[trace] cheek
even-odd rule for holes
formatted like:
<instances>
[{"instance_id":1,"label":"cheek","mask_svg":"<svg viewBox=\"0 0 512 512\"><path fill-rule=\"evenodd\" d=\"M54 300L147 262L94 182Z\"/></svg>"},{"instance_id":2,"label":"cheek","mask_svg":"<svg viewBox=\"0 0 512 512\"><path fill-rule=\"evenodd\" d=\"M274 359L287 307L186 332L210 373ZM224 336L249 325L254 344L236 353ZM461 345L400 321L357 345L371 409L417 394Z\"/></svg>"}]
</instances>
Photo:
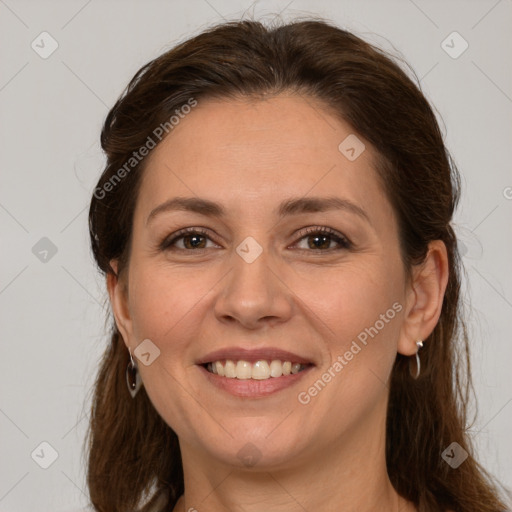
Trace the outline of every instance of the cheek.
<instances>
[{"instance_id":1,"label":"cheek","mask_svg":"<svg viewBox=\"0 0 512 512\"><path fill-rule=\"evenodd\" d=\"M372 273L368 267L364 273L362 268L345 271L330 286L318 285L310 295L308 304L315 313L310 318L318 316L327 327L326 347L330 359L315 377L307 381L300 390L302 394L297 397L305 412L315 410L315 428L322 429L326 438L335 437L340 433L362 422L362 418L367 417L384 404L384 398L387 394L387 382L396 357L398 337L402 320L403 305L398 290L380 272L376 273L375 268Z\"/></svg>"},{"instance_id":2,"label":"cheek","mask_svg":"<svg viewBox=\"0 0 512 512\"><path fill-rule=\"evenodd\" d=\"M391 323L398 325L396 320L397 307L391 308L395 302L400 302L402 298L399 292L398 279L393 279L397 269L388 268L385 262L369 259L364 265L359 261L339 267L328 272L323 268L311 273L303 279L298 275L290 287L307 307L304 312L320 326L331 348L331 353L342 351L354 339L377 322L378 331L391 332Z\"/></svg>"},{"instance_id":3,"label":"cheek","mask_svg":"<svg viewBox=\"0 0 512 512\"><path fill-rule=\"evenodd\" d=\"M200 309L200 303L216 281L211 281L201 272L193 273L167 269L159 265L147 265L136 269L133 273L130 292L130 311L133 324L133 331L135 336L142 339L147 338L154 340L159 345L163 345L166 339L173 338L173 347L178 348L180 339L186 338L185 328L190 322L190 318L194 317L195 307Z\"/></svg>"},{"instance_id":4,"label":"cheek","mask_svg":"<svg viewBox=\"0 0 512 512\"><path fill-rule=\"evenodd\" d=\"M357 410L372 406L382 395L396 356L399 334L402 322L403 298L400 292L400 283L396 267L390 268L388 263L376 260L366 265L348 265L336 273L332 273L330 281L309 288L309 295L304 287L299 295L308 297L308 306L316 313L309 318L321 318L323 328L326 351L330 358L323 370L328 373L324 378L331 383L327 392L323 391L319 404L323 403L326 409L332 408L341 414L343 410ZM311 389L313 396L317 390ZM317 388L323 389L320 383Z\"/></svg>"}]
</instances>

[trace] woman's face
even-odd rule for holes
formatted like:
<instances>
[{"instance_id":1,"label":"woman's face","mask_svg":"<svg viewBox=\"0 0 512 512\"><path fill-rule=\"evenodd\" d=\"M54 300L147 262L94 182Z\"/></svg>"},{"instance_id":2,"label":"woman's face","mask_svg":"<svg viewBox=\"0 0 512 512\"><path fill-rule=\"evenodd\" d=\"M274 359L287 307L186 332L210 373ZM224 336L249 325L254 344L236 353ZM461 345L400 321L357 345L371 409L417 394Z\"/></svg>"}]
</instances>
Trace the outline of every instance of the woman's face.
<instances>
[{"instance_id":1,"label":"woman's face","mask_svg":"<svg viewBox=\"0 0 512 512\"><path fill-rule=\"evenodd\" d=\"M159 414L178 435L182 450L231 465L277 468L364 443L381 443L387 402L387 382L398 350L412 355L416 347L403 326L410 296L400 256L396 218L374 172L375 154L367 141L355 138L350 126L329 115L312 99L281 95L262 101L202 100L149 156L134 215L132 248L126 276L127 295L117 286L114 302L117 323L129 348L139 357L138 365L146 391ZM186 228L196 233L176 234Z\"/></svg>"}]
</instances>

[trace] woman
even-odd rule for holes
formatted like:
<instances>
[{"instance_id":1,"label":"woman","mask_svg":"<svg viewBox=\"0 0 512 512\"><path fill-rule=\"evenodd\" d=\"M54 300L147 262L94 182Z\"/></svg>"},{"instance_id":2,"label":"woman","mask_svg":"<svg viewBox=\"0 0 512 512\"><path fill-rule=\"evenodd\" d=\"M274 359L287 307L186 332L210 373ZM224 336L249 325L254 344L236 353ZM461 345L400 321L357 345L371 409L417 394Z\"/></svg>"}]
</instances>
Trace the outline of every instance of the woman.
<instances>
[{"instance_id":1,"label":"woman","mask_svg":"<svg viewBox=\"0 0 512 512\"><path fill-rule=\"evenodd\" d=\"M108 115L100 138L108 160L89 207L91 243L98 266L105 275L114 318L111 343L104 356L96 384L90 425L88 481L92 504L97 511L157 510L166 511L433 511L498 512L505 508L488 476L475 460L465 428L468 383L463 378L467 358L467 339L459 295L461 265L451 219L459 197L459 177L445 147L434 114L420 90L387 55L352 34L323 21L311 20L268 28L254 21L232 22L214 27L170 50L139 70Z\"/></svg>"}]
</instances>

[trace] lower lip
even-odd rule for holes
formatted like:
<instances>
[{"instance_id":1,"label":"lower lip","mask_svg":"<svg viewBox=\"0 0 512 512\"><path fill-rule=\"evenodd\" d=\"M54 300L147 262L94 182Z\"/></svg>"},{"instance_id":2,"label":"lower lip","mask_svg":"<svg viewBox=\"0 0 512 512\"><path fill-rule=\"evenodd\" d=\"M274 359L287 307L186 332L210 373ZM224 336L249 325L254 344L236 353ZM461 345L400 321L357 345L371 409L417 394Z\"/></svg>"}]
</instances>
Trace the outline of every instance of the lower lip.
<instances>
[{"instance_id":1,"label":"lower lip","mask_svg":"<svg viewBox=\"0 0 512 512\"><path fill-rule=\"evenodd\" d=\"M287 388L293 385L303 378L305 374L309 373L313 366L308 366L299 373L278 377L273 377L263 380L248 379L226 378L210 372L202 366L198 366L209 382L218 388L235 396L249 398L262 398L278 392Z\"/></svg>"}]
</instances>

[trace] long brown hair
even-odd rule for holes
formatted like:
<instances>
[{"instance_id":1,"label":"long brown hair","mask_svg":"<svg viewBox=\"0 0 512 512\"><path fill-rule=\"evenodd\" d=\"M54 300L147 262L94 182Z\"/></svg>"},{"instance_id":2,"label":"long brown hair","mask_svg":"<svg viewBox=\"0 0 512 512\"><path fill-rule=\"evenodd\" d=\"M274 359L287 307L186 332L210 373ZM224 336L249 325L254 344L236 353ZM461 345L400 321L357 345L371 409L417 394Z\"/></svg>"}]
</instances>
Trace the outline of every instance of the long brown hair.
<instances>
[{"instance_id":1,"label":"long brown hair","mask_svg":"<svg viewBox=\"0 0 512 512\"><path fill-rule=\"evenodd\" d=\"M426 257L428 243L440 239L446 244L449 260L449 279L439 321L421 352L421 375L417 381L412 381L406 357L398 355L392 372L386 435L386 454L389 477L397 492L417 506L419 511L499 512L505 508L487 473L476 462L466 430L466 411L472 391L469 365L468 340L460 297L461 264L451 220L459 199L459 174L444 144L435 115L421 91L389 54L322 19L309 19L271 26L248 20L219 24L184 42L140 68L108 114L100 137L108 161L91 201L89 216L91 245L97 263L103 274L114 273L109 260L119 260L118 275L124 271L129 260L133 214L145 160L127 165L134 152L155 138L155 128L169 121L174 112L187 103L213 97L232 98L294 92L306 98L314 98L373 145L379 156L377 172L398 219L402 261L408 273ZM147 511L161 501L161 510L171 510L184 490L182 463L177 436L155 410L143 388L133 400L128 392L124 375L130 356L113 321L111 339L103 358L95 384L88 440L88 484L92 504L98 512ZM455 470L441 458L442 451L456 441L470 456Z\"/></svg>"}]
</instances>

